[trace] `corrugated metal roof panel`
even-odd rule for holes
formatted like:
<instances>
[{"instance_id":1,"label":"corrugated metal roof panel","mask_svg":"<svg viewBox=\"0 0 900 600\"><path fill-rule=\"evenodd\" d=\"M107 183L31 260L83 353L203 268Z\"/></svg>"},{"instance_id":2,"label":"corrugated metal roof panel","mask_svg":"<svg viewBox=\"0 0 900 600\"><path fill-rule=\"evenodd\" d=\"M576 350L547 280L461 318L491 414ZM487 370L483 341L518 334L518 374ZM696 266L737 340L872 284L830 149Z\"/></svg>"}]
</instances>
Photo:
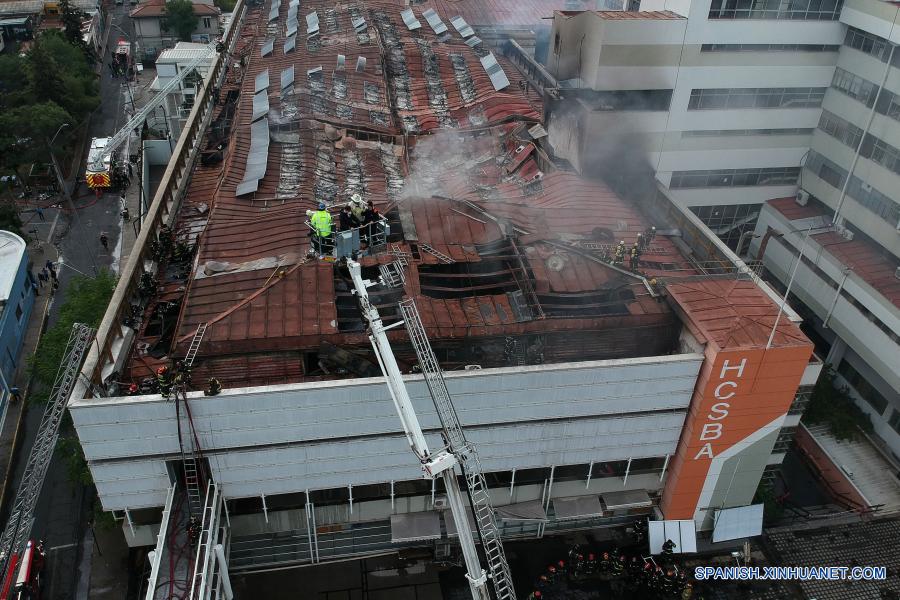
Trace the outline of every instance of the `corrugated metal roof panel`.
<instances>
[{"instance_id":1,"label":"corrugated metal roof panel","mask_svg":"<svg viewBox=\"0 0 900 600\"><path fill-rule=\"evenodd\" d=\"M282 71L280 81L281 85L281 89L284 90L293 85L295 76L294 66L290 66L290 67Z\"/></svg>"},{"instance_id":2,"label":"corrugated metal roof panel","mask_svg":"<svg viewBox=\"0 0 900 600\"><path fill-rule=\"evenodd\" d=\"M403 20L405 24L410 31L413 31L421 28L421 24L416 17L414 11L410 8L404 10L400 13Z\"/></svg>"},{"instance_id":3,"label":"corrugated metal roof panel","mask_svg":"<svg viewBox=\"0 0 900 600\"><path fill-rule=\"evenodd\" d=\"M468 38L474 35L475 33L471 26L468 25L464 19L460 16L456 16L451 19L451 22L455 28L463 38Z\"/></svg>"},{"instance_id":4,"label":"corrugated metal roof panel","mask_svg":"<svg viewBox=\"0 0 900 600\"><path fill-rule=\"evenodd\" d=\"M489 53L480 59L482 65L488 75L495 90L498 91L502 90L510 85L510 82L502 68L497 61L493 53Z\"/></svg>"},{"instance_id":5,"label":"corrugated metal roof panel","mask_svg":"<svg viewBox=\"0 0 900 600\"><path fill-rule=\"evenodd\" d=\"M296 35L286 38L283 49L283 53L286 54L294 50L296 46Z\"/></svg>"},{"instance_id":6,"label":"corrugated metal roof panel","mask_svg":"<svg viewBox=\"0 0 900 600\"><path fill-rule=\"evenodd\" d=\"M265 57L272 53L274 46L274 42L275 42L274 38L264 42L260 50L260 56Z\"/></svg>"},{"instance_id":7,"label":"corrugated metal roof panel","mask_svg":"<svg viewBox=\"0 0 900 600\"><path fill-rule=\"evenodd\" d=\"M254 95L253 102L252 121L255 121L268 114L269 108L269 102L267 90L263 90L263 91Z\"/></svg>"},{"instance_id":8,"label":"corrugated metal roof panel","mask_svg":"<svg viewBox=\"0 0 900 600\"><path fill-rule=\"evenodd\" d=\"M433 30L435 34L439 35L447 31L447 28L437 13L433 8L430 8L425 11L422 14Z\"/></svg>"},{"instance_id":9,"label":"corrugated metal roof panel","mask_svg":"<svg viewBox=\"0 0 900 600\"><path fill-rule=\"evenodd\" d=\"M313 35L319 32L319 19L316 11L314 11L306 15L307 31L307 35Z\"/></svg>"},{"instance_id":10,"label":"corrugated metal roof panel","mask_svg":"<svg viewBox=\"0 0 900 600\"><path fill-rule=\"evenodd\" d=\"M259 93L260 91L264 90L269 87L269 73L268 68L260 73L255 77L255 93Z\"/></svg>"}]
</instances>

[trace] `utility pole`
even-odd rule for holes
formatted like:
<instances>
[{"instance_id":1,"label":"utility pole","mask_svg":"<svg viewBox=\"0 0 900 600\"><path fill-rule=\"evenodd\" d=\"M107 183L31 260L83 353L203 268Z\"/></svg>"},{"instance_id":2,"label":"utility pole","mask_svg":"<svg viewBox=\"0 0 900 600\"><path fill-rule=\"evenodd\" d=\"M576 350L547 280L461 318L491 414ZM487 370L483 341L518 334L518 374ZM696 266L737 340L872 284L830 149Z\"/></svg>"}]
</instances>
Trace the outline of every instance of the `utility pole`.
<instances>
[{"instance_id":1,"label":"utility pole","mask_svg":"<svg viewBox=\"0 0 900 600\"><path fill-rule=\"evenodd\" d=\"M59 134L65 127L69 127L70 123L63 123L51 139L47 142L51 160L58 183L62 191L63 196L66 201L76 223L80 226L81 222L78 212L74 205L69 187L67 182L64 178L57 159L53 151L53 143ZM98 275L98 269L92 253L89 254L92 265L94 276ZM53 241L48 239L49 242Z\"/></svg>"}]
</instances>

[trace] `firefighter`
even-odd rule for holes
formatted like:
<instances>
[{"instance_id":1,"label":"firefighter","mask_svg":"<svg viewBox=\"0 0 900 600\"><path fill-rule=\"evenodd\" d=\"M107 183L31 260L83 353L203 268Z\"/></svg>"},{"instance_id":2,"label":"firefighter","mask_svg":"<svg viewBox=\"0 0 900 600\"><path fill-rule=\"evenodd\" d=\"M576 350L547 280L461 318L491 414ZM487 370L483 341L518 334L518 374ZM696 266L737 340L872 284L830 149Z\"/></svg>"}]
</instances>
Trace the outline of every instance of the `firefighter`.
<instances>
[{"instance_id":1,"label":"firefighter","mask_svg":"<svg viewBox=\"0 0 900 600\"><path fill-rule=\"evenodd\" d=\"M636 272L638 269L639 261L639 257L638 252L636 247L631 249L630 256L630 268L632 272Z\"/></svg>"},{"instance_id":2,"label":"firefighter","mask_svg":"<svg viewBox=\"0 0 900 600\"><path fill-rule=\"evenodd\" d=\"M187 533L189 541L191 545L195 545L199 539L202 531L201 528L201 524L199 520L196 516L191 516L187 525Z\"/></svg>"},{"instance_id":3,"label":"firefighter","mask_svg":"<svg viewBox=\"0 0 900 600\"><path fill-rule=\"evenodd\" d=\"M165 399L168 399L171 392L171 381L168 367L162 366L157 369L157 381L160 392Z\"/></svg>"},{"instance_id":4,"label":"firefighter","mask_svg":"<svg viewBox=\"0 0 900 600\"><path fill-rule=\"evenodd\" d=\"M542 600L542 592L539 590L535 590L528 596L527 600Z\"/></svg>"},{"instance_id":5,"label":"firefighter","mask_svg":"<svg viewBox=\"0 0 900 600\"><path fill-rule=\"evenodd\" d=\"M599 564L600 572L604 574L608 573L611 568L611 563L610 556L609 552L602 552L601 558Z\"/></svg>"},{"instance_id":6,"label":"firefighter","mask_svg":"<svg viewBox=\"0 0 900 600\"><path fill-rule=\"evenodd\" d=\"M594 553L588 553L586 563L585 570L588 575L596 573L598 567L597 558Z\"/></svg>"},{"instance_id":7,"label":"firefighter","mask_svg":"<svg viewBox=\"0 0 900 600\"><path fill-rule=\"evenodd\" d=\"M139 386L135 383L131 383L128 388L128 395L132 396L134 395L138 395L139 393Z\"/></svg>"},{"instance_id":8,"label":"firefighter","mask_svg":"<svg viewBox=\"0 0 900 600\"><path fill-rule=\"evenodd\" d=\"M203 393L207 396L214 396L220 393L222 388L220 383L216 377L210 377L208 381L208 389Z\"/></svg>"},{"instance_id":9,"label":"firefighter","mask_svg":"<svg viewBox=\"0 0 900 600\"><path fill-rule=\"evenodd\" d=\"M352 216L357 226L361 225L364 221L364 217L366 209L362 196L358 193L354 193L351 197L351 199L348 205Z\"/></svg>"},{"instance_id":10,"label":"firefighter","mask_svg":"<svg viewBox=\"0 0 900 600\"><path fill-rule=\"evenodd\" d=\"M551 564L548 568L547 573L547 578L550 585L554 584L557 579L557 571L556 566Z\"/></svg>"},{"instance_id":11,"label":"firefighter","mask_svg":"<svg viewBox=\"0 0 900 600\"><path fill-rule=\"evenodd\" d=\"M332 216L327 212L325 202L319 202L317 211L307 211L313 231L313 246L314 252L320 259L324 258L327 246L332 233Z\"/></svg>"}]
</instances>

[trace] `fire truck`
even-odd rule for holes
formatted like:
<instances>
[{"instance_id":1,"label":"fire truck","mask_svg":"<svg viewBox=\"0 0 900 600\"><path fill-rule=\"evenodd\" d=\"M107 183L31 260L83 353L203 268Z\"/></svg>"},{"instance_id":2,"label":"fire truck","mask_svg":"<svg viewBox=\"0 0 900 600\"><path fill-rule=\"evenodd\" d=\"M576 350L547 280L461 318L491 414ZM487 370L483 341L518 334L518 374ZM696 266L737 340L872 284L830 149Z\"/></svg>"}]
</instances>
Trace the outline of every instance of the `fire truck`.
<instances>
[{"instance_id":1,"label":"fire truck","mask_svg":"<svg viewBox=\"0 0 900 600\"><path fill-rule=\"evenodd\" d=\"M45 562L45 554L43 541L29 540L26 545L21 555L13 554L9 562L3 589L0 592L0 600L40 600L41 594L42 574Z\"/></svg>"},{"instance_id":2,"label":"fire truck","mask_svg":"<svg viewBox=\"0 0 900 600\"><path fill-rule=\"evenodd\" d=\"M122 129L111 136L92 139L85 170L85 183L99 194L102 189L123 185L126 181L130 147L133 137L136 145L139 143L140 129L146 119L156 108L165 103L166 96L178 87L181 81L212 54L221 50L221 41L217 40L209 45L205 53L180 70L177 76L172 79L144 106L133 115ZM124 71L115 71L126 75L131 67L131 47L129 41L119 40L113 60L113 70L123 68Z\"/></svg>"}]
</instances>

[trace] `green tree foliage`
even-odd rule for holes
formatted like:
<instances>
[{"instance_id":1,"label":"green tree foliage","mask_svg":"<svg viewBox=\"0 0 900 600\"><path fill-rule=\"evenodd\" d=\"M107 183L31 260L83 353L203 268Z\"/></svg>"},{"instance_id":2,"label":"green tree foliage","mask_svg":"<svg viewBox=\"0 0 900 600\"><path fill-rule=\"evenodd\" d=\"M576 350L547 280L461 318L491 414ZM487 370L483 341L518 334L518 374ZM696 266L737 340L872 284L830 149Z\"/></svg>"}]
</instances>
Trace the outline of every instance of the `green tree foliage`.
<instances>
[{"instance_id":1,"label":"green tree foliage","mask_svg":"<svg viewBox=\"0 0 900 600\"><path fill-rule=\"evenodd\" d=\"M761 482L758 487L753 501L755 504L760 503L764 504L764 522L771 523L778 520L784 516L784 508L777 500L774 488L771 484Z\"/></svg>"},{"instance_id":2,"label":"green tree foliage","mask_svg":"<svg viewBox=\"0 0 900 600\"><path fill-rule=\"evenodd\" d=\"M228 13L232 12L236 4L236 0L215 0L215 6L221 9L222 13Z\"/></svg>"},{"instance_id":3,"label":"green tree foliage","mask_svg":"<svg viewBox=\"0 0 900 600\"><path fill-rule=\"evenodd\" d=\"M837 386L835 372L831 365L826 364L815 386L808 406L802 417L803 421L810 424L827 424L832 435L841 440L853 440L861 437L860 430L870 433L874 430L870 419L855 403L850 396L847 386Z\"/></svg>"},{"instance_id":4,"label":"green tree foliage","mask_svg":"<svg viewBox=\"0 0 900 600\"><path fill-rule=\"evenodd\" d=\"M166 28L174 32L181 40L190 41L191 35L196 29L199 22L199 18L194 12L193 3L189 0L168 0L165 5L166 19Z\"/></svg>"},{"instance_id":5,"label":"green tree foliage","mask_svg":"<svg viewBox=\"0 0 900 600\"><path fill-rule=\"evenodd\" d=\"M66 38L70 44L82 50L86 54L89 50L84 40L81 28L83 13L71 5L70 0L59 0L59 9L64 28L64 33Z\"/></svg>"},{"instance_id":6,"label":"green tree foliage","mask_svg":"<svg viewBox=\"0 0 900 600\"><path fill-rule=\"evenodd\" d=\"M42 403L47 401L66 348L74 323L84 323L94 327L98 325L112 296L116 283L116 278L111 272L103 270L94 278L79 276L72 278L66 291L66 298L60 310L59 318L53 326L48 329L41 339L38 348L29 365L35 384L28 401Z\"/></svg>"},{"instance_id":7,"label":"green tree foliage","mask_svg":"<svg viewBox=\"0 0 900 600\"><path fill-rule=\"evenodd\" d=\"M39 35L30 51L23 57L13 54L0 55L0 174L14 172L21 177L20 167L36 160L47 161L47 141L63 123L70 123L73 128L87 117L99 104L99 88L96 75L82 51L68 41L62 32L52 30Z\"/></svg>"},{"instance_id":8,"label":"green tree foliage","mask_svg":"<svg viewBox=\"0 0 900 600\"><path fill-rule=\"evenodd\" d=\"M11 203L0 204L0 229L12 232L21 237L25 237L21 229L22 223L19 214L18 207Z\"/></svg>"},{"instance_id":9,"label":"green tree foliage","mask_svg":"<svg viewBox=\"0 0 900 600\"><path fill-rule=\"evenodd\" d=\"M93 483L91 475L78 438L74 435L59 436L56 447L57 454L63 459L68 477L70 481L76 484L89 485Z\"/></svg>"}]
</instances>

